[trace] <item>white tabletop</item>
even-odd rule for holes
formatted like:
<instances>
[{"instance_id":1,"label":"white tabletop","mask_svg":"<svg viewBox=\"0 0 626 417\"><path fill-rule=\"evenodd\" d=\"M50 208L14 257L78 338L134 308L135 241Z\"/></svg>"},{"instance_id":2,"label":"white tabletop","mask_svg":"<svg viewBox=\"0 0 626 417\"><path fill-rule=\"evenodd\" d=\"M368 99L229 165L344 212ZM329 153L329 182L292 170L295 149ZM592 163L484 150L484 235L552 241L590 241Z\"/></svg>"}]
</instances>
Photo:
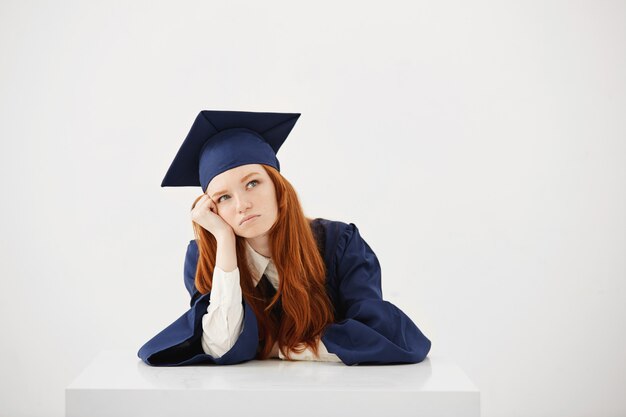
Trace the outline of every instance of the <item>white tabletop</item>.
<instances>
[{"instance_id":1,"label":"white tabletop","mask_svg":"<svg viewBox=\"0 0 626 417\"><path fill-rule=\"evenodd\" d=\"M360 416L375 415L379 417L382 410L391 415L415 415L419 411L432 415L478 416L480 412L478 389L453 361L431 355L420 364L347 366L341 363L300 361L292 362L276 359L261 361L255 360L236 365L221 366L209 365L174 367L152 367L143 363L132 350L102 351L81 374L66 389L66 415L116 416L140 413L153 416L184 412L186 417L193 415L209 415L207 405L211 411L238 412L250 412L257 416L286 414L303 416L324 413L358 412Z\"/></svg>"}]
</instances>

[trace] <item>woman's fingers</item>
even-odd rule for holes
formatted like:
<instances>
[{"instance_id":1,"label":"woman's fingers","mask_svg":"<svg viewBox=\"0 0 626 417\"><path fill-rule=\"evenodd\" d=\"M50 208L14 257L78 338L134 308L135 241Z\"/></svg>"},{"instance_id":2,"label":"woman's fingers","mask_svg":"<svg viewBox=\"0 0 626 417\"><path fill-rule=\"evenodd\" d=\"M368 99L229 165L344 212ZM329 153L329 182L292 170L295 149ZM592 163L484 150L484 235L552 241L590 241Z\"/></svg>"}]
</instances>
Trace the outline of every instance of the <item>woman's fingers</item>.
<instances>
[{"instance_id":1,"label":"woman's fingers","mask_svg":"<svg viewBox=\"0 0 626 417\"><path fill-rule=\"evenodd\" d=\"M198 206L205 209L210 205L210 200L208 196L204 195L199 199Z\"/></svg>"},{"instance_id":2,"label":"woman's fingers","mask_svg":"<svg viewBox=\"0 0 626 417\"><path fill-rule=\"evenodd\" d=\"M211 210L212 205L213 203L211 199L209 197L205 195L203 202L203 207L207 210Z\"/></svg>"},{"instance_id":3,"label":"woman's fingers","mask_svg":"<svg viewBox=\"0 0 626 417\"><path fill-rule=\"evenodd\" d=\"M215 202L209 197L207 196L208 203L209 207L213 212L217 213L217 206Z\"/></svg>"},{"instance_id":4,"label":"woman's fingers","mask_svg":"<svg viewBox=\"0 0 626 417\"><path fill-rule=\"evenodd\" d=\"M217 214L217 206L213 201L208 195L205 194L200 197L195 206L199 211L209 211L213 212Z\"/></svg>"}]
</instances>

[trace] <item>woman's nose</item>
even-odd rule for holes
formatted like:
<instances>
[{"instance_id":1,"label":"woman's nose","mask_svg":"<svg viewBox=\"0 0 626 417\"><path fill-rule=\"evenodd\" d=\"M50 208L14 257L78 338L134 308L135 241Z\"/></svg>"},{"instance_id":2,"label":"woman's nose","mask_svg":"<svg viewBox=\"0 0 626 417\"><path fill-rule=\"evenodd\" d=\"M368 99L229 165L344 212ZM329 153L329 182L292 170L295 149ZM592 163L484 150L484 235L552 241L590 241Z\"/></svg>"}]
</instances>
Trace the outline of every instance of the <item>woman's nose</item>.
<instances>
[{"instance_id":1,"label":"woman's nose","mask_svg":"<svg viewBox=\"0 0 626 417\"><path fill-rule=\"evenodd\" d=\"M250 208L251 204L247 199L240 198L238 201L238 209L241 213L242 212Z\"/></svg>"}]
</instances>

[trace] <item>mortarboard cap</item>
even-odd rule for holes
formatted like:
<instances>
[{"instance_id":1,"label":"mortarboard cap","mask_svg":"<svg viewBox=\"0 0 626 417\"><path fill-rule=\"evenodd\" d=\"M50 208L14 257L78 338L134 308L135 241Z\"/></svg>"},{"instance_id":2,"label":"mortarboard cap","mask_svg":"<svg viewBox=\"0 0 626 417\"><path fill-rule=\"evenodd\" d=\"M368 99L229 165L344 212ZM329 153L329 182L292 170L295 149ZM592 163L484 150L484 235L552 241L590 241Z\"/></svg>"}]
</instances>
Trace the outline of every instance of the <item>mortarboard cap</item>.
<instances>
[{"instance_id":1,"label":"mortarboard cap","mask_svg":"<svg viewBox=\"0 0 626 417\"><path fill-rule=\"evenodd\" d=\"M280 171L280 166L276 154L295 124L301 113L270 113L235 111L225 111L203 110L198 115L166 174L160 186L202 186L203 193L212 179L224 171L241 165L258 163L269 165Z\"/></svg>"}]
</instances>

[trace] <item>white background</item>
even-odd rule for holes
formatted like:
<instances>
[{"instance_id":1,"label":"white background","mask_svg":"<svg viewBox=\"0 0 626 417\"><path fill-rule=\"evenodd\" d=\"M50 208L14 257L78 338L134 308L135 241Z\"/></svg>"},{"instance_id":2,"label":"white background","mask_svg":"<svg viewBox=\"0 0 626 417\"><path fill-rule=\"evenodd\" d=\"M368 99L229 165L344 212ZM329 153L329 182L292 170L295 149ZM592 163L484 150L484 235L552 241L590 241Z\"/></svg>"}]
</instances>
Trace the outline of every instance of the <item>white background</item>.
<instances>
[{"instance_id":1,"label":"white background","mask_svg":"<svg viewBox=\"0 0 626 417\"><path fill-rule=\"evenodd\" d=\"M438 2L152 1L53 2L5 0L0 3L0 179L1 183L0 322L0 416L63 416L65 388L101 349L138 347L185 311L189 304L182 273L185 250L192 233L189 209L200 188L160 188L160 182L198 112L203 109L293 112L303 113L278 155L283 173L297 190L307 215L355 223L382 263L384 297L404 310L433 342L432 351L455 360L481 390L483 416L626 416L626 256L626 4L620 1Z\"/></svg>"}]
</instances>

